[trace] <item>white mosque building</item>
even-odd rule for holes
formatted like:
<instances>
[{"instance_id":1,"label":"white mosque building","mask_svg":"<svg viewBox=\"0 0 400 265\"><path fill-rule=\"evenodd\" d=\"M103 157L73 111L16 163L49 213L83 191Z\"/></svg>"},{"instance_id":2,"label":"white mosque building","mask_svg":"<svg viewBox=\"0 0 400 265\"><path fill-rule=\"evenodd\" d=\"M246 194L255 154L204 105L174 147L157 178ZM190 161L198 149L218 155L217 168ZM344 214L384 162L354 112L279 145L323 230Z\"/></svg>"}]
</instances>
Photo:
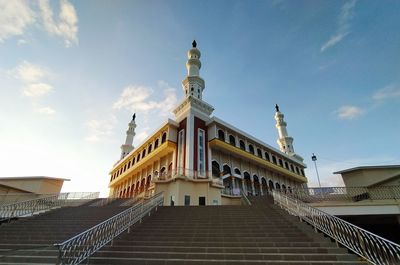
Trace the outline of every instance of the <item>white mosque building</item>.
<instances>
[{"instance_id":1,"label":"white mosque building","mask_svg":"<svg viewBox=\"0 0 400 265\"><path fill-rule=\"evenodd\" d=\"M238 204L243 193L249 195L262 195L273 189L279 189L289 192L294 188L306 186L307 179L304 173L305 165L301 156L295 153L293 143L293 138L289 136L283 114L276 105L275 119L279 137L277 141L280 150L269 145L215 116L210 116L215 108L204 101L202 95L205 88L205 80L200 76L201 60L201 54L194 40L188 54L188 59L186 63L187 75L182 82L185 97L173 111L175 118L166 120L155 132L138 146L134 148L132 144L135 133L136 124L134 115L126 133L126 141L121 147L121 159L111 168L109 185L111 197L145 197L158 192L164 192L164 205L215 205Z\"/></svg>"}]
</instances>

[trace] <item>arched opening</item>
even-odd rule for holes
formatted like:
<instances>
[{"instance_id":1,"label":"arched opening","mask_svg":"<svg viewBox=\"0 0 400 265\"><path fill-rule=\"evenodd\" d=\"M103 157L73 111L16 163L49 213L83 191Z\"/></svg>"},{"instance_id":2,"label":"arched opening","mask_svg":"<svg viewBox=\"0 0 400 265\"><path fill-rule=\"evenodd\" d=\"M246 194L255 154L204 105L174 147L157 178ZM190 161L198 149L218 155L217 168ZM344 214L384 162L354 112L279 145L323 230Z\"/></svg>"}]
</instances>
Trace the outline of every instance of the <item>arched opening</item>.
<instances>
[{"instance_id":1,"label":"arched opening","mask_svg":"<svg viewBox=\"0 0 400 265\"><path fill-rule=\"evenodd\" d=\"M172 161L168 166L168 177L171 177L173 172L172 171Z\"/></svg>"},{"instance_id":2,"label":"arched opening","mask_svg":"<svg viewBox=\"0 0 400 265\"><path fill-rule=\"evenodd\" d=\"M252 154L254 154L254 149L253 145L250 144L249 147L249 152Z\"/></svg>"},{"instance_id":3,"label":"arched opening","mask_svg":"<svg viewBox=\"0 0 400 265\"><path fill-rule=\"evenodd\" d=\"M220 166L218 162L216 161L212 161L212 176L215 178L219 178L220 176Z\"/></svg>"},{"instance_id":4,"label":"arched opening","mask_svg":"<svg viewBox=\"0 0 400 265\"><path fill-rule=\"evenodd\" d=\"M239 169L237 168L235 168L234 171L234 173L240 176L241 176L241 173Z\"/></svg>"},{"instance_id":5,"label":"arched opening","mask_svg":"<svg viewBox=\"0 0 400 265\"><path fill-rule=\"evenodd\" d=\"M220 130L218 130L218 139L222 141L225 141L225 135L224 131Z\"/></svg>"},{"instance_id":6,"label":"arched opening","mask_svg":"<svg viewBox=\"0 0 400 265\"><path fill-rule=\"evenodd\" d=\"M229 143L234 146L236 146L236 140L234 136L232 135L230 135L229 138Z\"/></svg>"},{"instance_id":7,"label":"arched opening","mask_svg":"<svg viewBox=\"0 0 400 265\"><path fill-rule=\"evenodd\" d=\"M270 157L268 153L266 151L265 154L265 159L268 161L270 161Z\"/></svg>"},{"instance_id":8,"label":"arched opening","mask_svg":"<svg viewBox=\"0 0 400 265\"><path fill-rule=\"evenodd\" d=\"M261 186L262 192L264 195L268 193L268 187L267 182L265 178L262 178L261 181Z\"/></svg>"},{"instance_id":9,"label":"arched opening","mask_svg":"<svg viewBox=\"0 0 400 265\"><path fill-rule=\"evenodd\" d=\"M146 150L145 148L142 152L142 158L144 158L146 154Z\"/></svg>"},{"instance_id":10,"label":"arched opening","mask_svg":"<svg viewBox=\"0 0 400 265\"><path fill-rule=\"evenodd\" d=\"M286 192L286 187L283 183L282 188L283 192L287 193Z\"/></svg>"},{"instance_id":11,"label":"arched opening","mask_svg":"<svg viewBox=\"0 0 400 265\"><path fill-rule=\"evenodd\" d=\"M160 171L160 177L158 178L162 179L165 179L166 177L166 168L164 167L162 167Z\"/></svg>"},{"instance_id":12,"label":"arched opening","mask_svg":"<svg viewBox=\"0 0 400 265\"><path fill-rule=\"evenodd\" d=\"M245 144L243 140L241 140L239 141L240 149L245 150L246 148L245 149Z\"/></svg>"},{"instance_id":13,"label":"arched opening","mask_svg":"<svg viewBox=\"0 0 400 265\"><path fill-rule=\"evenodd\" d=\"M269 180L268 183L269 190L272 191L274 189L274 185L272 180Z\"/></svg>"},{"instance_id":14,"label":"arched opening","mask_svg":"<svg viewBox=\"0 0 400 265\"><path fill-rule=\"evenodd\" d=\"M252 195L253 193L251 183L250 174L248 172L244 172L243 176L245 184L245 191L247 194L248 195Z\"/></svg>"},{"instance_id":15,"label":"arched opening","mask_svg":"<svg viewBox=\"0 0 400 265\"><path fill-rule=\"evenodd\" d=\"M279 190L281 189L281 187L279 183L276 183L275 186L276 189Z\"/></svg>"},{"instance_id":16,"label":"arched opening","mask_svg":"<svg viewBox=\"0 0 400 265\"><path fill-rule=\"evenodd\" d=\"M283 166L283 164L282 159L279 159L279 164L282 168Z\"/></svg>"},{"instance_id":17,"label":"arched opening","mask_svg":"<svg viewBox=\"0 0 400 265\"><path fill-rule=\"evenodd\" d=\"M257 154L261 159L262 157L262 153L261 149L257 148Z\"/></svg>"},{"instance_id":18,"label":"arched opening","mask_svg":"<svg viewBox=\"0 0 400 265\"><path fill-rule=\"evenodd\" d=\"M167 137L167 133L165 131L162 135L161 143L164 143L165 142Z\"/></svg>"},{"instance_id":19,"label":"arched opening","mask_svg":"<svg viewBox=\"0 0 400 265\"><path fill-rule=\"evenodd\" d=\"M146 183L146 191L149 187L151 182L151 176L150 174L147 178Z\"/></svg>"},{"instance_id":20,"label":"arched opening","mask_svg":"<svg viewBox=\"0 0 400 265\"><path fill-rule=\"evenodd\" d=\"M156 149L158 147L159 143L159 139L156 139L154 145L154 149Z\"/></svg>"},{"instance_id":21,"label":"arched opening","mask_svg":"<svg viewBox=\"0 0 400 265\"><path fill-rule=\"evenodd\" d=\"M131 192L130 197L133 197L135 194L135 184L132 184L131 188Z\"/></svg>"},{"instance_id":22,"label":"arched opening","mask_svg":"<svg viewBox=\"0 0 400 265\"><path fill-rule=\"evenodd\" d=\"M272 156L272 162L275 164L277 164L277 161L275 156Z\"/></svg>"},{"instance_id":23,"label":"arched opening","mask_svg":"<svg viewBox=\"0 0 400 265\"><path fill-rule=\"evenodd\" d=\"M253 180L254 184L255 194L257 196L261 194L260 187L260 183L259 179L257 175L253 175Z\"/></svg>"},{"instance_id":24,"label":"arched opening","mask_svg":"<svg viewBox=\"0 0 400 265\"><path fill-rule=\"evenodd\" d=\"M152 151L152 144L150 144L148 148L148 153L151 153Z\"/></svg>"},{"instance_id":25,"label":"arched opening","mask_svg":"<svg viewBox=\"0 0 400 265\"><path fill-rule=\"evenodd\" d=\"M223 168L223 174L221 175L227 175L227 174L231 175L231 169L228 165L224 165Z\"/></svg>"},{"instance_id":26,"label":"arched opening","mask_svg":"<svg viewBox=\"0 0 400 265\"><path fill-rule=\"evenodd\" d=\"M137 157L136 161L139 162L141 157L140 156L140 152Z\"/></svg>"},{"instance_id":27,"label":"arched opening","mask_svg":"<svg viewBox=\"0 0 400 265\"><path fill-rule=\"evenodd\" d=\"M145 188L145 184L146 180L144 177L141 182L140 189L140 193L142 193L143 192Z\"/></svg>"}]
</instances>

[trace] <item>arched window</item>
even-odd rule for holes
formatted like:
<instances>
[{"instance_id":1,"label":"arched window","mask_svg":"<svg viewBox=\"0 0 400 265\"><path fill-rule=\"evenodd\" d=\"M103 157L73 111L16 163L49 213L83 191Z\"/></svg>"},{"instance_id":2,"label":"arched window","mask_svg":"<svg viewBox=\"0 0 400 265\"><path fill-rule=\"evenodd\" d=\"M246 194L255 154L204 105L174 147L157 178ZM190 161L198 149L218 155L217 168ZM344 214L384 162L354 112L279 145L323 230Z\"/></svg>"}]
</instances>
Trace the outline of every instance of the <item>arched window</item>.
<instances>
[{"instance_id":1,"label":"arched window","mask_svg":"<svg viewBox=\"0 0 400 265\"><path fill-rule=\"evenodd\" d=\"M301 171L301 175L304 176L305 176L304 171L303 169L299 170Z\"/></svg>"},{"instance_id":2,"label":"arched window","mask_svg":"<svg viewBox=\"0 0 400 265\"><path fill-rule=\"evenodd\" d=\"M161 143L164 143L165 142L167 137L167 133L165 131L162 135Z\"/></svg>"},{"instance_id":3,"label":"arched window","mask_svg":"<svg viewBox=\"0 0 400 265\"><path fill-rule=\"evenodd\" d=\"M293 173L295 171L293 166L294 165L290 164L290 168Z\"/></svg>"},{"instance_id":4,"label":"arched window","mask_svg":"<svg viewBox=\"0 0 400 265\"><path fill-rule=\"evenodd\" d=\"M225 141L225 134L223 130L218 130L218 139L222 140L220 141Z\"/></svg>"},{"instance_id":5,"label":"arched window","mask_svg":"<svg viewBox=\"0 0 400 265\"><path fill-rule=\"evenodd\" d=\"M257 148L257 155L262 158L262 153L261 149Z\"/></svg>"},{"instance_id":6,"label":"arched window","mask_svg":"<svg viewBox=\"0 0 400 265\"><path fill-rule=\"evenodd\" d=\"M283 183L282 188L282 189L286 194L286 187Z\"/></svg>"},{"instance_id":7,"label":"arched window","mask_svg":"<svg viewBox=\"0 0 400 265\"><path fill-rule=\"evenodd\" d=\"M165 173L166 169L165 167L162 167L160 171L160 175L161 177L165 176L165 175L166 171Z\"/></svg>"},{"instance_id":8,"label":"arched window","mask_svg":"<svg viewBox=\"0 0 400 265\"><path fill-rule=\"evenodd\" d=\"M228 165L224 165L223 168L223 175L230 174L231 174L231 169Z\"/></svg>"},{"instance_id":9,"label":"arched window","mask_svg":"<svg viewBox=\"0 0 400 265\"><path fill-rule=\"evenodd\" d=\"M127 164L125 164L124 167L123 172L127 171L126 170Z\"/></svg>"},{"instance_id":10,"label":"arched window","mask_svg":"<svg viewBox=\"0 0 400 265\"><path fill-rule=\"evenodd\" d=\"M218 162L216 161L212 161L212 176L216 178L220 177L220 166Z\"/></svg>"},{"instance_id":11,"label":"arched window","mask_svg":"<svg viewBox=\"0 0 400 265\"><path fill-rule=\"evenodd\" d=\"M296 165L296 173L299 174L300 174L299 171L299 169Z\"/></svg>"},{"instance_id":12,"label":"arched window","mask_svg":"<svg viewBox=\"0 0 400 265\"><path fill-rule=\"evenodd\" d=\"M146 150L145 148L142 152L142 158L144 158L146 154Z\"/></svg>"},{"instance_id":13,"label":"arched window","mask_svg":"<svg viewBox=\"0 0 400 265\"><path fill-rule=\"evenodd\" d=\"M246 148L245 149L245 144L243 140L241 140L239 141L240 149L245 150Z\"/></svg>"},{"instance_id":14,"label":"arched window","mask_svg":"<svg viewBox=\"0 0 400 265\"><path fill-rule=\"evenodd\" d=\"M276 183L275 185L276 189L280 190L281 187L279 183Z\"/></svg>"},{"instance_id":15,"label":"arched window","mask_svg":"<svg viewBox=\"0 0 400 265\"><path fill-rule=\"evenodd\" d=\"M131 161L129 161L128 164L128 169L129 169L131 165Z\"/></svg>"},{"instance_id":16,"label":"arched window","mask_svg":"<svg viewBox=\"0 0 400 265\"><path fill-rule=\"evenodd\" d=\"M284 164L285 162L285 168L288 169L289 169L288 161L287 163L285 160Z\"/></svg>"},{"instance_id":17,"label":"arched window","mask_svg":"<svg viewBox=\"0 0 400 265\"><path fill-rule=\"evenodd\" d=\"M241 173L239 169L237 168L235 168L234 171L235 174L240 175L241 175Z\"/></svg>"},{"instance_id":18,"label":"arched window","mask_svg":"<svg viewBox=\"0 0 400 265\"><path fill-rule=\"evenodd\" d=\"M283 164L282 159L279 159L279 164L282 168L283 166Z\"/></svg>"},{"instance_id":19,"label":"arched window","mask_svg":"<svg viewBox=\"0 0 400 265\"><path fill-rule=\"evenodd\" d=\"M253 154L254 154L254 149L253 145L250 144L249 147L249 152Z\"/></svg>"},{"instance_id":20,"label":"arched window","mask_svg":"<svg viewBox=\"0 0 400 265\"><path fill-rule=\"evenodd\" d=\"M272 161L274 164L278 164L277 163L276 157L272 155Z\"/></svg>"},{"instance_id":21,"label":"arched window","mask_svg":"<svg viewBox=\"0 0 400 265\"><path fill-rule=\"evenodd\" d=\"M152 151L152 144L150 144L148 148L148 153L151 153Z\"/></svg>"},{"instance_id":22,"label":"arched window","mask_svg":"<svg viewBox=\"0 0 400 265\"><path fill-rule=\"evenodd\" d=\"M272 180L269 180L268 182L268 186L271 191L274 189L274 185Z\"/></svg>"},{"instance_id":23,"label":"arched window","mask_svg":"<svg viewBox=\"0 0 400 265\"><path fill-rule=\"evenodd\" d=\"M158 147L159 143L159 139L156 139L154 145L154 149L156 149Z\"/></svg>"},{"instance_id":24,"label":"arched window","mask_svg":"<svg viewBox=\"0 0 400 265\"><path fill-rule=\"evenodd\" d=\"M140 154L139 152L136 160L138 162L139 162L141 157L140 158Z\"/></svg>"},{"instance_id":25,"label":"arched window","mask_svg":"<svg viewBox=\"0 0 400 265\"><path fill-rule=\"evenodd\" d=\"M233 135L229 135L229 142L231 145L236 146L236 140L234 136Z\"/></svg>"},{"instance_id":26,"label":"arched window","mask_svg":"<svg viewBox=\"0 0 400 265\"><path fill-rule=\"evenodd\" d=\"M266 151L265 154L265 159L268 161L270 161L270 157L268 153Z\"/></svg>"}]
</instances>

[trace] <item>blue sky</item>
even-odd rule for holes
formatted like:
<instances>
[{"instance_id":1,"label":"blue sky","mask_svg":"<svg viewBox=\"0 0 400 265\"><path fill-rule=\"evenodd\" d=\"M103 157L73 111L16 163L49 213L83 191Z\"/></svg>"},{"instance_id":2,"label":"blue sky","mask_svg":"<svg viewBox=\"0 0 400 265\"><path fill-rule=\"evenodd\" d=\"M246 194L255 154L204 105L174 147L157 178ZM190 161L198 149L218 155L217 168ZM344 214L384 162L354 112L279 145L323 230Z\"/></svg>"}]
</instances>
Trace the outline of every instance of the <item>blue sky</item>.
<instances>
[{"instance_id":1,"label":"blue sky","mask_svg":"<svg viewBox=\"0 0 400 265\"><path fill-rule=\"evenodd\" d=\"M132 112L137 112L137 135L134 142L136 146L171 115L169 110L182 99L181 81L185 75L186 52L195 38L202 53L201 76L207 81L203 99L215 107L214 115L276 147L277 133L273 117L275 103L279 103L288 123L289 134L294 137L294 150L305 158L310 186L316 186L315 170L311 160L311 152L317 154L322 184L341 185L339 177L332 175L333 171L361 165L399 164L400 130L400 1L178 1L44 1L0 0L0 152L1 176L42 175L71 178L64 190L73 191L100 190L107 193L108 171L118 158Z\"/></svg>"}]
</instances>

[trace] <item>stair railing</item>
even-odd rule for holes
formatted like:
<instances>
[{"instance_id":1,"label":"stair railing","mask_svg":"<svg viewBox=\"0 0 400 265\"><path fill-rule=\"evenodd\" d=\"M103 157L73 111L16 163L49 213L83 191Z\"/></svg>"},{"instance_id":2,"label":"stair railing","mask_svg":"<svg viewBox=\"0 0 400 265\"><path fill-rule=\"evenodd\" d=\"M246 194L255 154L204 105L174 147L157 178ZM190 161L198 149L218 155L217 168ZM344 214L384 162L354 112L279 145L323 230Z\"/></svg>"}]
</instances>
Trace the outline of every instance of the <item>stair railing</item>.
<instances>
[{"instance_id":1,"label":"stair railing","mask_svg":"<svg viewBox=\"0 0 400 265\"><path fill-rule=\"evenodd\" d=\"M319 230L336 241L370 262L370 263L378 265L385 265L400 264L400 245L374 234L339 218L326 213L292 197L289 197L278 191L273 190L272 193L275 203L292 215L299 217L301 221L305 221L313 226L316 231Z\"/></svg>"},{"instance_id":2,"label":"stair railing","mask_svg":"<svg viewBox=\"0 0 400 265\"><path fill-rule=\"evenodd\" d=\"M246 205L251 205L251 203L247 196L245 194L243 190L241 188L240 192L242 197L242 199Z\"/></svg>"},{"instance_id":3,"label":"stair railing","mask_svg":"<svg viewBox=\"0 0 400 265\"><path fill-rule=\"evenodd\" d=\"M124 211L81 233L61 243L55 245L58 249L59 253L58 258L58 264L68 264L70 265L79 264L90 257L95 252L110 242L112 243L113 239L122 233L127 230L130 232L130 227L137 222L141 222L143 217L154 209L157 210L157 207L163 205L164 197L162 193L158 193L149 199L131 207Z\"/></svg>"},{"instance_id":4,"label":"stair railing","mask_svg":"<svg viewBox=\"0 0 400 265\"><path fill-rule=\"evenodd\" d=\"M84 199L92 199L98 197L99 193L97 192L80 192L76 193L65 193L46 195L39 195L42 197L35 198L33 199L16 202L10 204L0 205L0 220L2 221L14 218L25 216L31 216L36 213L49 210L54 208L63 206L68 205L70 201Z\"/></svg>"}]
</instances>

